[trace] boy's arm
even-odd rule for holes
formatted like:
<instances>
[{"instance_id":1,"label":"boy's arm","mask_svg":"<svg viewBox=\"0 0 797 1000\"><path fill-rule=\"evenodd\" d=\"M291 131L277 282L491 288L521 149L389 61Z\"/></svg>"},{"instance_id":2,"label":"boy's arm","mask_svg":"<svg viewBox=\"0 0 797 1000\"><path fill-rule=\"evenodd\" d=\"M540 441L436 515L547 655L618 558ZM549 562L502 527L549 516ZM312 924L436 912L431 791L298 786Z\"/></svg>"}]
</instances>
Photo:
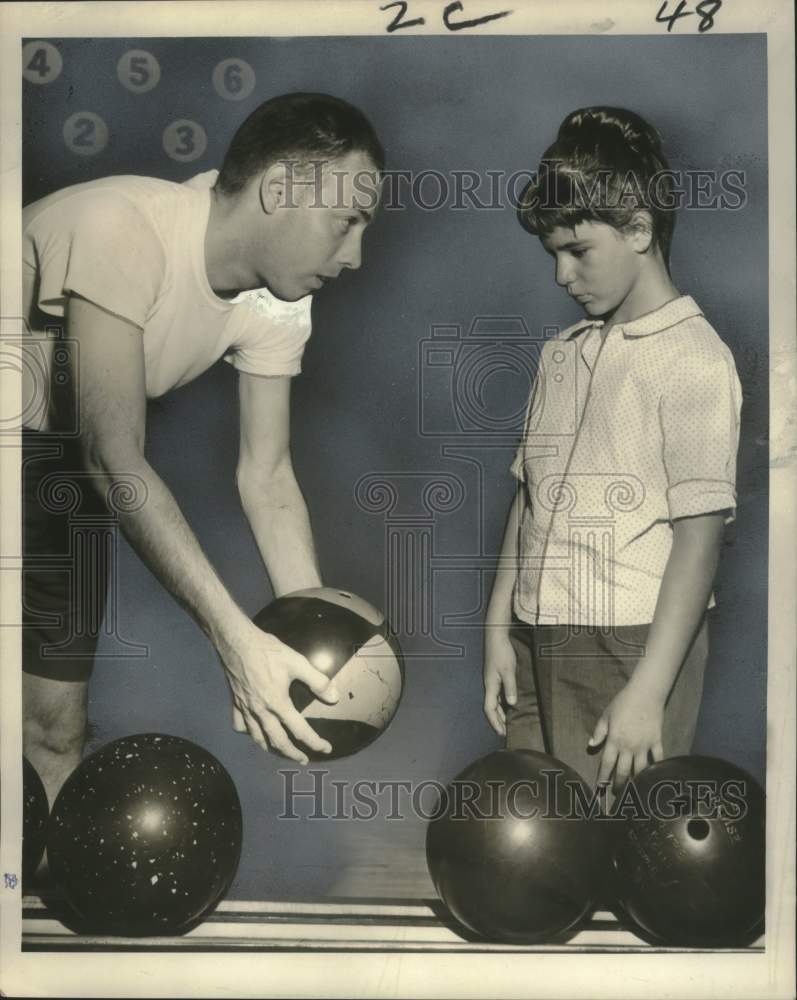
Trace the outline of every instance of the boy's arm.
<instances>
[{"instance_id":1,"label":"boy's arm","mask_svg":"<svg viewBox=\"0 0 797 1000\"><path fill-rule=\"evenodd\" d=\"M647 766L649 751L655 760L663 758L661 735L664 705L706 610L719 557L725 514L720 511L697 516L677 519L673 523L673 545L666 565L644 656L626 686L611 702L601 717L589 742L594 747L605 740L598 782L608 782L615 770L615 785L620 786L634 773L638 773Z\"/></svg>"},{"instance_id":2,"label":"boy's arm","mask_svg":"<svg viewBox=\"0 0 797 1000\"><path fill-rule=\"evenodd\" d=\"M169 489L146 460L144 452L146 409L142 328L107 312L91 302L73 295L69 298L66 315L68 335L79 343L79 368L72 383L78 386L81 445L87 470L93 474L94 487L104 495L132 473L142 485L142 503L135 509L118 512L119 525L135 551L169 592L185 607L212 641L221 658L239 715L244 717L249 735L264 748L274 748L292 759L306 762L306 755L292 744L289 734L315 749L324 750L327 746L295 710L287 694L291 681L299 677L321 698L330 701L327 678L296 653L256 627L233 600L205 556Z\"/></svg>"},{"instance_id":3,"label":"boy's arm","mask_svg":"<svg viewBox=\"0 0 797 1000\"><path fill-rule=\"evenodd\" d=\"M512 615L512 600L518 569L518 533L525 506L525 488L519 487L510 508L492 591L485 618L484 663L483 674L485 693L484 710L489 722L498 735L506 736L505 716L501 703L501 691L509 704L514 704L517 696L515 675L516 659L509 637Z\"/></svg>"}]
</instances>

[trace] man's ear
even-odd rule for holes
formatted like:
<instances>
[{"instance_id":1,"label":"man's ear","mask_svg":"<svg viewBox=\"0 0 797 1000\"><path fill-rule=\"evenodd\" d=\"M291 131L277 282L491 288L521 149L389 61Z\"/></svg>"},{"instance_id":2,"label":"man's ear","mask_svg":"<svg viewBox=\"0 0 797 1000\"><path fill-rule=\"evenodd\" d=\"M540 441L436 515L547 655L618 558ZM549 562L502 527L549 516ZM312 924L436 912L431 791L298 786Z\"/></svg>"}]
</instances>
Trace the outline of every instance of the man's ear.
<instances>
[{"instance_id":1,"label":"man's ear","mask_svg":"<svg viewBox=\"0 0 797 1000\"><path fill-rule=\"evenodd\" d=\"M269 215L274 213L277 209L285 204L287 195L288 183L285 164L279 163L274 163L265 170L260 178L259 193L260 204L264 212Z\"/></svg>"},{"instance_id":2,"label":"man's ear","mask_svg":"<svg viewBox=\"0 0 797 1000\"><path fill-rule=\"evenodd\" d=\"M652 214L646 209L639 209L634 212L628 227L632 248L638 253L645 253L650 249L653 239L653 221Z\"/></svg>"}]
</instances>

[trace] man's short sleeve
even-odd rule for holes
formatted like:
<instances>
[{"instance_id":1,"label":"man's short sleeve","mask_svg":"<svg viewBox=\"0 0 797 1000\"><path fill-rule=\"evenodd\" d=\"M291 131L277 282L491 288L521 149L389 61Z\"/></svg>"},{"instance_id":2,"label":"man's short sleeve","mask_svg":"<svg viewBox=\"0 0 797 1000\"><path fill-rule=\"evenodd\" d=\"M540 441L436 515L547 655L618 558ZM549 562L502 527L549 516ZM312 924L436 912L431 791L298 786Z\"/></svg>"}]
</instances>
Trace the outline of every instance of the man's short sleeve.
<instances>
[{"instance_id":1,"label":"man's short sleeve","mask_svg":"<svg viewBox=\"0 0 797 1000\"><path fill-rule=\"evenodd\" d=\"M292 376L301 372L301 361L307 341L312 333L311 311L312 299L310 295L295 302L284 302L275 298L265 288L242 293L232 301L241 309L243 332L238 341L225 356L225 360L240 371L251 374L269 376Z\"/></svg>"},{"instance_id":2,"label":"man's short sleeve","mask_svg":"<svg viewBox=\"0 0 797 1000\"><path fill-rule=\"evenodd\" d=\"M713 352L709 359L703 351L682 358L661 398L659 414L663 439L663 458L669 485L667 495L670 519L728 510L732 520L736 504L736 462L739 439L741 388L730 352L722 345L722 351Z\"/></svg>"},{"instance_id":3,"label":"man's short sleeve","mask_svg":"<svg viewBox=\"0 0 797 1000\"><path fill-rule=\"evenodd\" d=\"M142 327L159 294L165 270L165 255L163 247L153 227L131 201L113 191L95 191L72 195L36 213L25 226L24 251L27 261L35 267L38 276L36 301L42 312L63 317L67 296L73 292L114 314Z\"/></svg>"}]
</instances>

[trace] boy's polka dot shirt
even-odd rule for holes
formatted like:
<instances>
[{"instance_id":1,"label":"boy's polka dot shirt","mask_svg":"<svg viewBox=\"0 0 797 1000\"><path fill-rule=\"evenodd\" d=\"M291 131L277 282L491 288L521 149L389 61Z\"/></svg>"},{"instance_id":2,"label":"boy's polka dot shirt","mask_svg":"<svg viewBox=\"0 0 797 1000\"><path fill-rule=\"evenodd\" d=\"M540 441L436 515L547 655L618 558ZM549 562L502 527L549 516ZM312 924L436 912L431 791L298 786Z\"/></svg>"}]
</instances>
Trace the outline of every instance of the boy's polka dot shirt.
<instances>
[{"instance_id":1,"label":"boy's polka dot shirt","mask_svg":"<svg viewBox=\"0 0 797 1000\"><path fill-rule=\"evenodd\" d=\"M528 501L520 528L518 577L513 598L517 617L532 624L632 625L651 622L672 542L672 522L679 518L722 511L732 520L736 503L735 478L742 394L732 355L690 296L682 296L631 322L614 325L603 338L602 321L584 320L544 345L528 411L524 436L511 470L525 485Z\"/></svg>"}]
</instances>

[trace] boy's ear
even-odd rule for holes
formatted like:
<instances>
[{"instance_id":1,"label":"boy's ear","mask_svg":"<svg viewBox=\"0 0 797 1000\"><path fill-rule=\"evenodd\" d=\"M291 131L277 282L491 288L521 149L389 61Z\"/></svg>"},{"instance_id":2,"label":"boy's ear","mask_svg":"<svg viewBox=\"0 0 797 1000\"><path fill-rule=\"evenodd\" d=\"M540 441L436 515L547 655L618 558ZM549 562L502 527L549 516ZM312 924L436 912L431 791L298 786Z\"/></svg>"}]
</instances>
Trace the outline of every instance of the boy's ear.
<instances>
[{"instance_id":1,"label":"boy's ear","mask_svg":"<svg viewBox=\"0 0 797 1000\"><path fill-rule=\"evenodd\" d=\"M629 224L630 239L632 247L636 252L641 253L647 252L651 245L653 240L653 221L651 213L648 210L642 209L635 211Z\"/></svg>"}]
</instances>

